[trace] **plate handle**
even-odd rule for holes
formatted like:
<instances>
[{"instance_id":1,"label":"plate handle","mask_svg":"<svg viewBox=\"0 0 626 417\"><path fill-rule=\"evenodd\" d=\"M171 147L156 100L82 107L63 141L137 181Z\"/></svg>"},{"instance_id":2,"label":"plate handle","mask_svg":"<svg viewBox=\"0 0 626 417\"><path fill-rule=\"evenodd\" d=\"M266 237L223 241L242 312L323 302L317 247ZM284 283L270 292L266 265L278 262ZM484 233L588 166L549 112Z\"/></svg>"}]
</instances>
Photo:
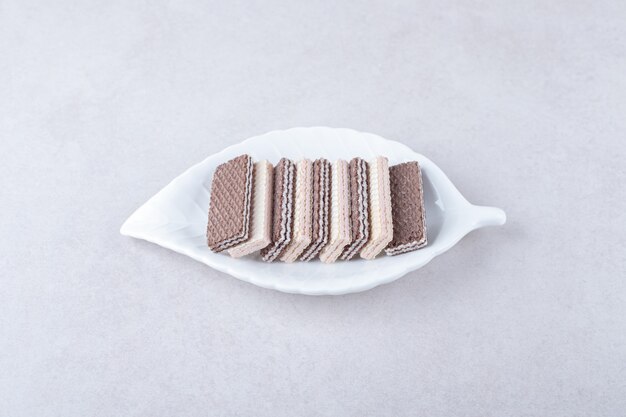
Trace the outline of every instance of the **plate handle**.
<instances>
[{"instance_id":1,"label":"plate handle","mask_svg":"<svg viewBox=\"0 0 626 417\"><path fill-rule=\"evenodd\" d=\"M480 206L472 205L471 210L472 228L476 229L488 226L498 226L502 225L506 223L506 213L502 209L495 207L484 206Z\"/></svg>"}]
</instances>

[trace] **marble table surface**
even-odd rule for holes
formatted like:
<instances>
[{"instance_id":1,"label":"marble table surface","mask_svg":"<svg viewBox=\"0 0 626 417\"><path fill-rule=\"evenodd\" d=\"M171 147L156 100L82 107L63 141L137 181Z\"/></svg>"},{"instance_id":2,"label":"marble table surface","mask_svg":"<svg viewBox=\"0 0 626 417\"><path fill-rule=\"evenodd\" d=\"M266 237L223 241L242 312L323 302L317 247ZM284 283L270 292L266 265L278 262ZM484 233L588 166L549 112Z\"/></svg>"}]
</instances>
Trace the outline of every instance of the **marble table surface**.
<instances>
[{"instance_id":1,"label":"marble table surface","mask_svg":"<svg viewBox=\"0 0 626 417\"><path fill-rule=\"evenodd\" d=\"M0 415L5 416L558 416L618 416L626 410L626 189L626 3L618 1L379 1L221 2L158 0L153 2L6 0L0 1L0 293ZM395 282L367 292L339 297L309 297L277 293L244 283L161 247L118 235L121 223L133 210L190 165L242 139L274 129L315 125L349 127L401 141L436 162L471 202L505 208L508 224L471 233L449 252Z\"/></svg>"}]
</instances>

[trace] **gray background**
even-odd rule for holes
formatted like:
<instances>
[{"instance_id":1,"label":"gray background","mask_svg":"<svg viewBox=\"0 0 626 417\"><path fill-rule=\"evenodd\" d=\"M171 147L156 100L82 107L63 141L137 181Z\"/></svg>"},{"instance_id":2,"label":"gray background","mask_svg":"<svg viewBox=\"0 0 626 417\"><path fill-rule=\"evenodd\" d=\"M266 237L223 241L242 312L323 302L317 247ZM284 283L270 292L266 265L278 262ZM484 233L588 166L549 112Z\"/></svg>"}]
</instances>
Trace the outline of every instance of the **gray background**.
<instances>
[{"instance_id":1,"label":"gray background","mask_svg":"<svg viewBox=\"0 0 626 417\"><path fill-rule=\"evenodd\" d=\"M0 416L412 416L618 416L626 414L626 192L624 188L626 147L626 3L619 1L422 1L352 2L48 1L0 0L0 233ZM272 129L309 125L351 127L401 141L434 160L473 203L504 207L510 220L505 227L476 231L443 256L394 283L361 294L318 298L283 294L254 287L154 245L119 236L118 227L132 211L184 169L228 145Z\"/></svg>"}]
</instances>

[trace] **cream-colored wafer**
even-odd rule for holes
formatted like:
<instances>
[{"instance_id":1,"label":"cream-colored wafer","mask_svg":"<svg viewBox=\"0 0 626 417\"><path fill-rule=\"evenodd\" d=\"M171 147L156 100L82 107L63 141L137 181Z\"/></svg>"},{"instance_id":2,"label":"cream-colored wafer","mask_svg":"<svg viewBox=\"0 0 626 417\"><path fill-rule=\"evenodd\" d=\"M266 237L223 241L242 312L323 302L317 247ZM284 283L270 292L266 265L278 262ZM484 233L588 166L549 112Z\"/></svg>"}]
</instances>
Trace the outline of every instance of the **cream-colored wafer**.
<instances>
[{"instance_id":1,"label":"cream-colored wafer","mask_svg":"<svg viewBox=\"0 0 626 417\"><path fill-rule=\"evenodd\" d=\"M345 246L349 243L351 238L350 205L350 186L349 167L348 162L341 160L337 160L333 165L331 174L330 235L328 244L322 251L320 255L320 261L327 263L335 262L342 253Z\"/></svg>"},{"instance_id":2,"label":"cream-colored wafer","mask_svg":"<svg viewBox=\"0 0 626 417\"><path fill-rule=\"evenodd\" d=\"M370 225L371 229L368 241L361 251L360 256L365 259L374 259L389 243L393 238L393 228L390 185L388 158L380 156L369 162L369 178L370 192L369 197Z\"/></svg>"},{"instance_id":3,"label":"cream-colored wafer","mask_svg":"<svg viewBox=\"0 0 626 417\"><path fill-rule=\"evenodd\" d=\"M312 209L313 187L313 163L309 160L305 159L297 162L295 193L294 225L293 236L292 240L282 256L281 260L285 262L294 262L311 242L312 236Z\"/></svg>"},{"instance_id":4,"label":"cream-colored wafer","mask_svg":"<svg viewBox=\"0 0 626 417\"><path fill-rule=\"evenodd\" d=\"M273 167L270 162L263 160L254 164L254 175L252 197L251 227L248 240L228 250L229 254L233 257L238 258L252 253L262 249L268 245L271 241L271 229L273 197Z\"/></svg>"}]
</instances>

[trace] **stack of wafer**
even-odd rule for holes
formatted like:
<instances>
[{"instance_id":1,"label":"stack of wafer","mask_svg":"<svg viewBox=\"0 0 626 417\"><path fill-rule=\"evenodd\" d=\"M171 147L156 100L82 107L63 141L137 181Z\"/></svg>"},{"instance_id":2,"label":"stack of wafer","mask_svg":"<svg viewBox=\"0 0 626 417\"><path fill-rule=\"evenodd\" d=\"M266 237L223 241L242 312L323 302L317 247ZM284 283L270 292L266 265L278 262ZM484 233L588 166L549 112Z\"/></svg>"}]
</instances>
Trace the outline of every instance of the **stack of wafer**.
<instances>
[{"instance_id":1,"label":"stack of wafer","mask_svg":"<svg viewBox=\"0 0 626 417\"><path fill-rule=\"evenodd\" d=\"M211 186L207 232L207 246L214 252L226 251L236 258L260 252L261 259L267 262L281 261L286 262L320 260L326 264L358 257L369 260L376 258L379 254L396 255L420 249L427 244L425 213L421 169L416 160L389 167L387 157L378 156L369 160L356 157L349 161L342 160L330 161L322 158L313 161L306 159L295 162L284 157L274 166L267 160L254 162L249 155L241 155L218 166L214 173Z\"/></svg>"}]
</instances>

